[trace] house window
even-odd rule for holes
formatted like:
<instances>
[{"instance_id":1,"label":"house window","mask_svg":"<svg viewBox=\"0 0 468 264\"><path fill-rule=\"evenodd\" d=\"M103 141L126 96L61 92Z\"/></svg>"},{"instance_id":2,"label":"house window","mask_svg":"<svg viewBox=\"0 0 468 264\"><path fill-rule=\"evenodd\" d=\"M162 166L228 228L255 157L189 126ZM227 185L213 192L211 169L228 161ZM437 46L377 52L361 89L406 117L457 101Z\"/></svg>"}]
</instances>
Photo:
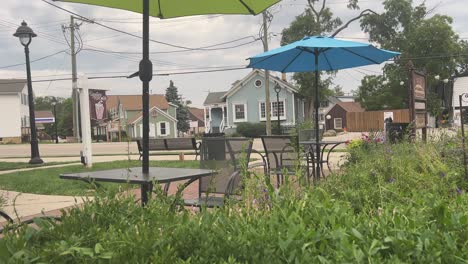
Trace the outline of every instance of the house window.
<instances>
[{"instance_id":1,"label":"house window","mask_svg":"<svg viewBox=\"0 0 468 264\"><path fill-rule=\"evenodd\" d=\"M206 114L205 117L207 120L210 118L210 108L206 108L205 111Z\"/></svg>"},{"instance_id":2,"label":"house window","mask_svg":"<svg viewBox=\"0 0 468 264\"><path fill-rule=\"evenodd\" d=\"M342 123L342 118L334 118L334 128L337 129L341 129L343 128Z\"/></svg>"},{"instance_id":3,"label":"house window","mask_svg":"<svg viewBox=\"0 0 468 264\"><path fill-rule=\"evenodd\" d=\"M167 123L164 122L160 123L160 134L163 135L167 135L167 131L166 124Z\"/></svg>"},{"instance_id":4,"label":"house window","mask_svg":"<svg viewBox=\"0 0 468 264\"><path fill-rule=\"evenodd\" d=\"M320 106L321 108L325 108L329 107L329 101L328 100L326 101L322 101L320 102Z\"/></svg>"},{"instance_id":5,"label":"house window","mask_svg":"<svg viewBox=\"0 0 468 264\"><path fill-rule=\"evenodd\" d=\"M169 122L158 122L157 125L157 135L160 136L168 136L170 135L170 131Z\"/></svg>"},{"instance_id":6,"label":"house window","mask_svg":"<svg viewBox=\"0 0 468 264\"><path fill-rule=\"evenodd\" d=\"M234 104L234 121L245 121L247 120L246 115L246 104Z\"/></svg>"},{"instance_id":7,"label":"house window","mask_svg":"<svg viewBox=\"0 0 468 264\"><path fill-rule=\"evenodd\" d=\"M285 117L285 112L284 101L280 101L278 102L272 102L272 117L278 117L278 112L279 114L279 116L283 118Z\"/></svg>"},{"instance_id":8,"label":"house window","mask_svg":"<svg viewBox=\"0 0 468 264\"><path fill-rule=\"evenodd\" d=\"M254 83L255 87L259 88L262 87L263 82L261 81L263 80L257 79Z\"/></svg>"},{"instance_id":9,"label":"house window","mask_svg":"<svg viewBox=\"0 0 468 264\"><path fill-rule=\"evenodd\" d=\"M266 119L266 103L264 102L260 102L260 119Z\"/></svg>"},{"instance_id":10,"label":"house window","mask_svg":"<svg viewBox=\"0 0 468 264\"><path fill-rule=\"evenodd\" d=\"M264 102L259 102L259 110L260 120L265 121L266 119L266 103ZM284 119L286 118L285 113L285 102L286 101L282 100L280 101L279 102L279 112L280 118ZM272 118L275 117L277 118L277 106L278 102L274 101L275 102L271 102L271 116Z\"/></svg>"},{"instance_id":11,"label":"house window","mask_svg":"<svg viewBox=\"0 0 468 264\"><path fill-rule=\"evenodd\" d=\"M326 120L325 119L325 115L324 114L320 114L319 116L319 120L322 121Z\"/></svg>"}]
</instances>

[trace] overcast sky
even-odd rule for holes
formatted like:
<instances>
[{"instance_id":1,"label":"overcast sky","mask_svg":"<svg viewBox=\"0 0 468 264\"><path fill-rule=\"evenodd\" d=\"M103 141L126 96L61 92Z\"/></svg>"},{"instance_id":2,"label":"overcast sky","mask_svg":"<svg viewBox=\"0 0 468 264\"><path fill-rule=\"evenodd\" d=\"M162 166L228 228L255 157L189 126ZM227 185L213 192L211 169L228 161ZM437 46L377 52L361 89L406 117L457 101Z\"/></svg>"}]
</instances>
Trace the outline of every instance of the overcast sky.
<instances>
[{"instance_id":1,"label":"overcast sky","mask_svg":"<svg viewBox=\"0 0 468 264\"><path fill-rule=\"evenodd\" d=\"M150 38L175 45L194 48L229 42L212 48L227 48L221 50L178 52L151 54L155 72L162 73L185 72L216 69L216 67L241 67L247 64L246 59L263 51L262 42L257 40L263 16L210 15L163 20L152 17ZM32 63L33 80L63 78L71 77L71 63L70 54L62 51L69 49L61 27L69 23L70 14L49 5L40 0L29 1L19 0L3 0L0 12L0 79L25 77L25 65L4 68L11 65L24 63L24 52L17 39L12 36L21 21L25 20L38 35L30 46L32 60L60 52L54 56ZM78 72L91 76L123 75L137 71L140 54L112 54L93 51L88 49L137 53L141 51L141 39L115 32L90 23L82 23L79 30L85 47L77 56ZM155 76L150 87L152 93L163 94L171 79L185 98L192 101L194 106L201 106L208 91L221 91L228 90L233 82L244 77L251 69L232 71L164 76ZM106 25L141 36L141 15L127 11L73 4L55 2L57 5ZM278 33L270 39L270 49L279 47L280 33L306 6L306 0L284 0L271 9L274 16L269 32ZM454 30L462 37L468 37L468 20L464 19L468 13L466 9L466 0L426 0L427 6L431 7L438 6L436 12L454 17ZM90 88L108 89L110 94L141 94L141 83L137 78L132 79L114 79L90 80ZM347 92L357 88L365 73L370 73L381 70L377 65L340 71L335 81ZM36 95L69 97L71 93L71 81L33 83ZM329 0L331 10L345 22L360 12L346 9L346 0ZM359 23L355 23L349 28L341 32L338 37L366 42L366 36L359 27ZM382 0L360 0L361 9L370 8L376 11L382 11ZM151 43L150 52L180 51L181 49L155 43ZM423 1L415 0L418 4Z\"/></svg>"}]
</instances>

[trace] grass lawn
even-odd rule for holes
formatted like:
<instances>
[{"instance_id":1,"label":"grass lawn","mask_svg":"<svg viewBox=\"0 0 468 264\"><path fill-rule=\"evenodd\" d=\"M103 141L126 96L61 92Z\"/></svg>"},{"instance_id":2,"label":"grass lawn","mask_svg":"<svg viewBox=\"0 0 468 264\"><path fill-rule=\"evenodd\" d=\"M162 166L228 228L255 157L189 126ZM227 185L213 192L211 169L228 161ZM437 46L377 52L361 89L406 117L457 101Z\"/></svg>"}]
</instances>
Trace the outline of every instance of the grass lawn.
<instances>
[{"instance_id":1,"label":"grass lawn","mask_svg":"<svg viewBox=\"0 0 468 264\"><path fill-rule=\"evenodd\" d=\"M91 186L83 181L75 180L64 180L59 178L59 174L65 173L80 172L120 168L137 167L141 166L141 162L137 161L132 161L124 160L120 161L97 163L93 164L93 169L86 169L81 165L62 167L35 170L22 172L18 172L0 175L0 190L7 190L28 193L58 195L89 195L92 190ZM198 168L200 161L151 161L150 166L183 168ZM110 183L99 183L107 188L118 188L122 184Z\"/></svg>"},{"instance_id":2,"label":"grass lawn","mask_svg":"<svg viewBox=\"0 0 468 264\"><path fill-rule=\"evenodd\" d=\"M70 162L49 162L41 164L30 164L26 162L0 162L0 171L4 171L11 170L27 168L41 167L48 166L63 164L72 163Z\"/></svg>"}]
</instances>

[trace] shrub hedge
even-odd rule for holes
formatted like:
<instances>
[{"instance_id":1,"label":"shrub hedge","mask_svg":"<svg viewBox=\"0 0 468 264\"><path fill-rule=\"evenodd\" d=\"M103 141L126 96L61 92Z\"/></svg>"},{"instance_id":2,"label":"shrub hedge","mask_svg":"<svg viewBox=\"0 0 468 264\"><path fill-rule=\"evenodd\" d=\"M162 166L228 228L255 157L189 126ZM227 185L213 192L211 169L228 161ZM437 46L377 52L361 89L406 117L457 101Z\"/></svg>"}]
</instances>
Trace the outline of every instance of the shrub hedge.
<instances>
[{"instance_id":1,"label":"shrub hedge","mask_svg":"<svg viewBox=\"0 0 468 264\"><path fill-rule=\"evenodd\" d=\"M61 223L38 221L39 231L29 227L20 227L16 233L6 233L0 243L0 262L23 263L250 263L455 263L465 263L468 259L468 201L460 160L440 154L442 144L407 144L389 145L374 143L353 152L354 157L346 164L339 175L333 175L317 183L314 187L300 186L292 178L278 190L271 191L263 180L263 175L251 175L245 178L244 200L218 209L204 210L196 214L183 208L171 210L175 198L161 196L152 200L145 209L135 203L133 198L109 194L96 197L93 201L67 212Z\"/></svg>"}]
</instances>

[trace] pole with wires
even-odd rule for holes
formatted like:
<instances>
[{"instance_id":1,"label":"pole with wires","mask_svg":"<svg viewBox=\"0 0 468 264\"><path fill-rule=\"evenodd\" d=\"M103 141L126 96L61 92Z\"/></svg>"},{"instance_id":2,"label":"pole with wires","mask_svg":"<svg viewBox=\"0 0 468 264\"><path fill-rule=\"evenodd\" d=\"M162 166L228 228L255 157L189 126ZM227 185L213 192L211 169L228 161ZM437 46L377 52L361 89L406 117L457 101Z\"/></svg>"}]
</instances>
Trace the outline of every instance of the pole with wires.
<instances>
[{"instance_id":1,"label":"pole with wires","mask_svg":"<svg viewBox=\"0 0 468 264\"><path fill-rule=\"evenodd\" d=\"M266 133L268 136L272 135L271 118L271 113L270 92L270 72L267 70L265 70L265 105L266 127ZM266 10L262 13L263 17L263 35L262 37L264 49L265 52L268 51L268 29L267 20L269 19L269 15L267 10Z\"/></svg>"},{"instance_id":2,"label":"pole with wires","mask_svg":"<svg viewBox=\"0 0 468 264\"><path fill-rule=\"evenodd\" d=\"M75 40L76 36L74 31L79 28L79 25L75 23L75 18L72 14L70 17L70 22L69 26L62 26L63 31L65 39L70 48L71 61L72 67L72 96L73 118L73 135L79 143L81 141L80 116L80 110L79 93L77 85L77 68L76 55L77 53L75 45ZM70 30L70 42L65 35L66 28Z\"/></svg>"}]
</instances>

